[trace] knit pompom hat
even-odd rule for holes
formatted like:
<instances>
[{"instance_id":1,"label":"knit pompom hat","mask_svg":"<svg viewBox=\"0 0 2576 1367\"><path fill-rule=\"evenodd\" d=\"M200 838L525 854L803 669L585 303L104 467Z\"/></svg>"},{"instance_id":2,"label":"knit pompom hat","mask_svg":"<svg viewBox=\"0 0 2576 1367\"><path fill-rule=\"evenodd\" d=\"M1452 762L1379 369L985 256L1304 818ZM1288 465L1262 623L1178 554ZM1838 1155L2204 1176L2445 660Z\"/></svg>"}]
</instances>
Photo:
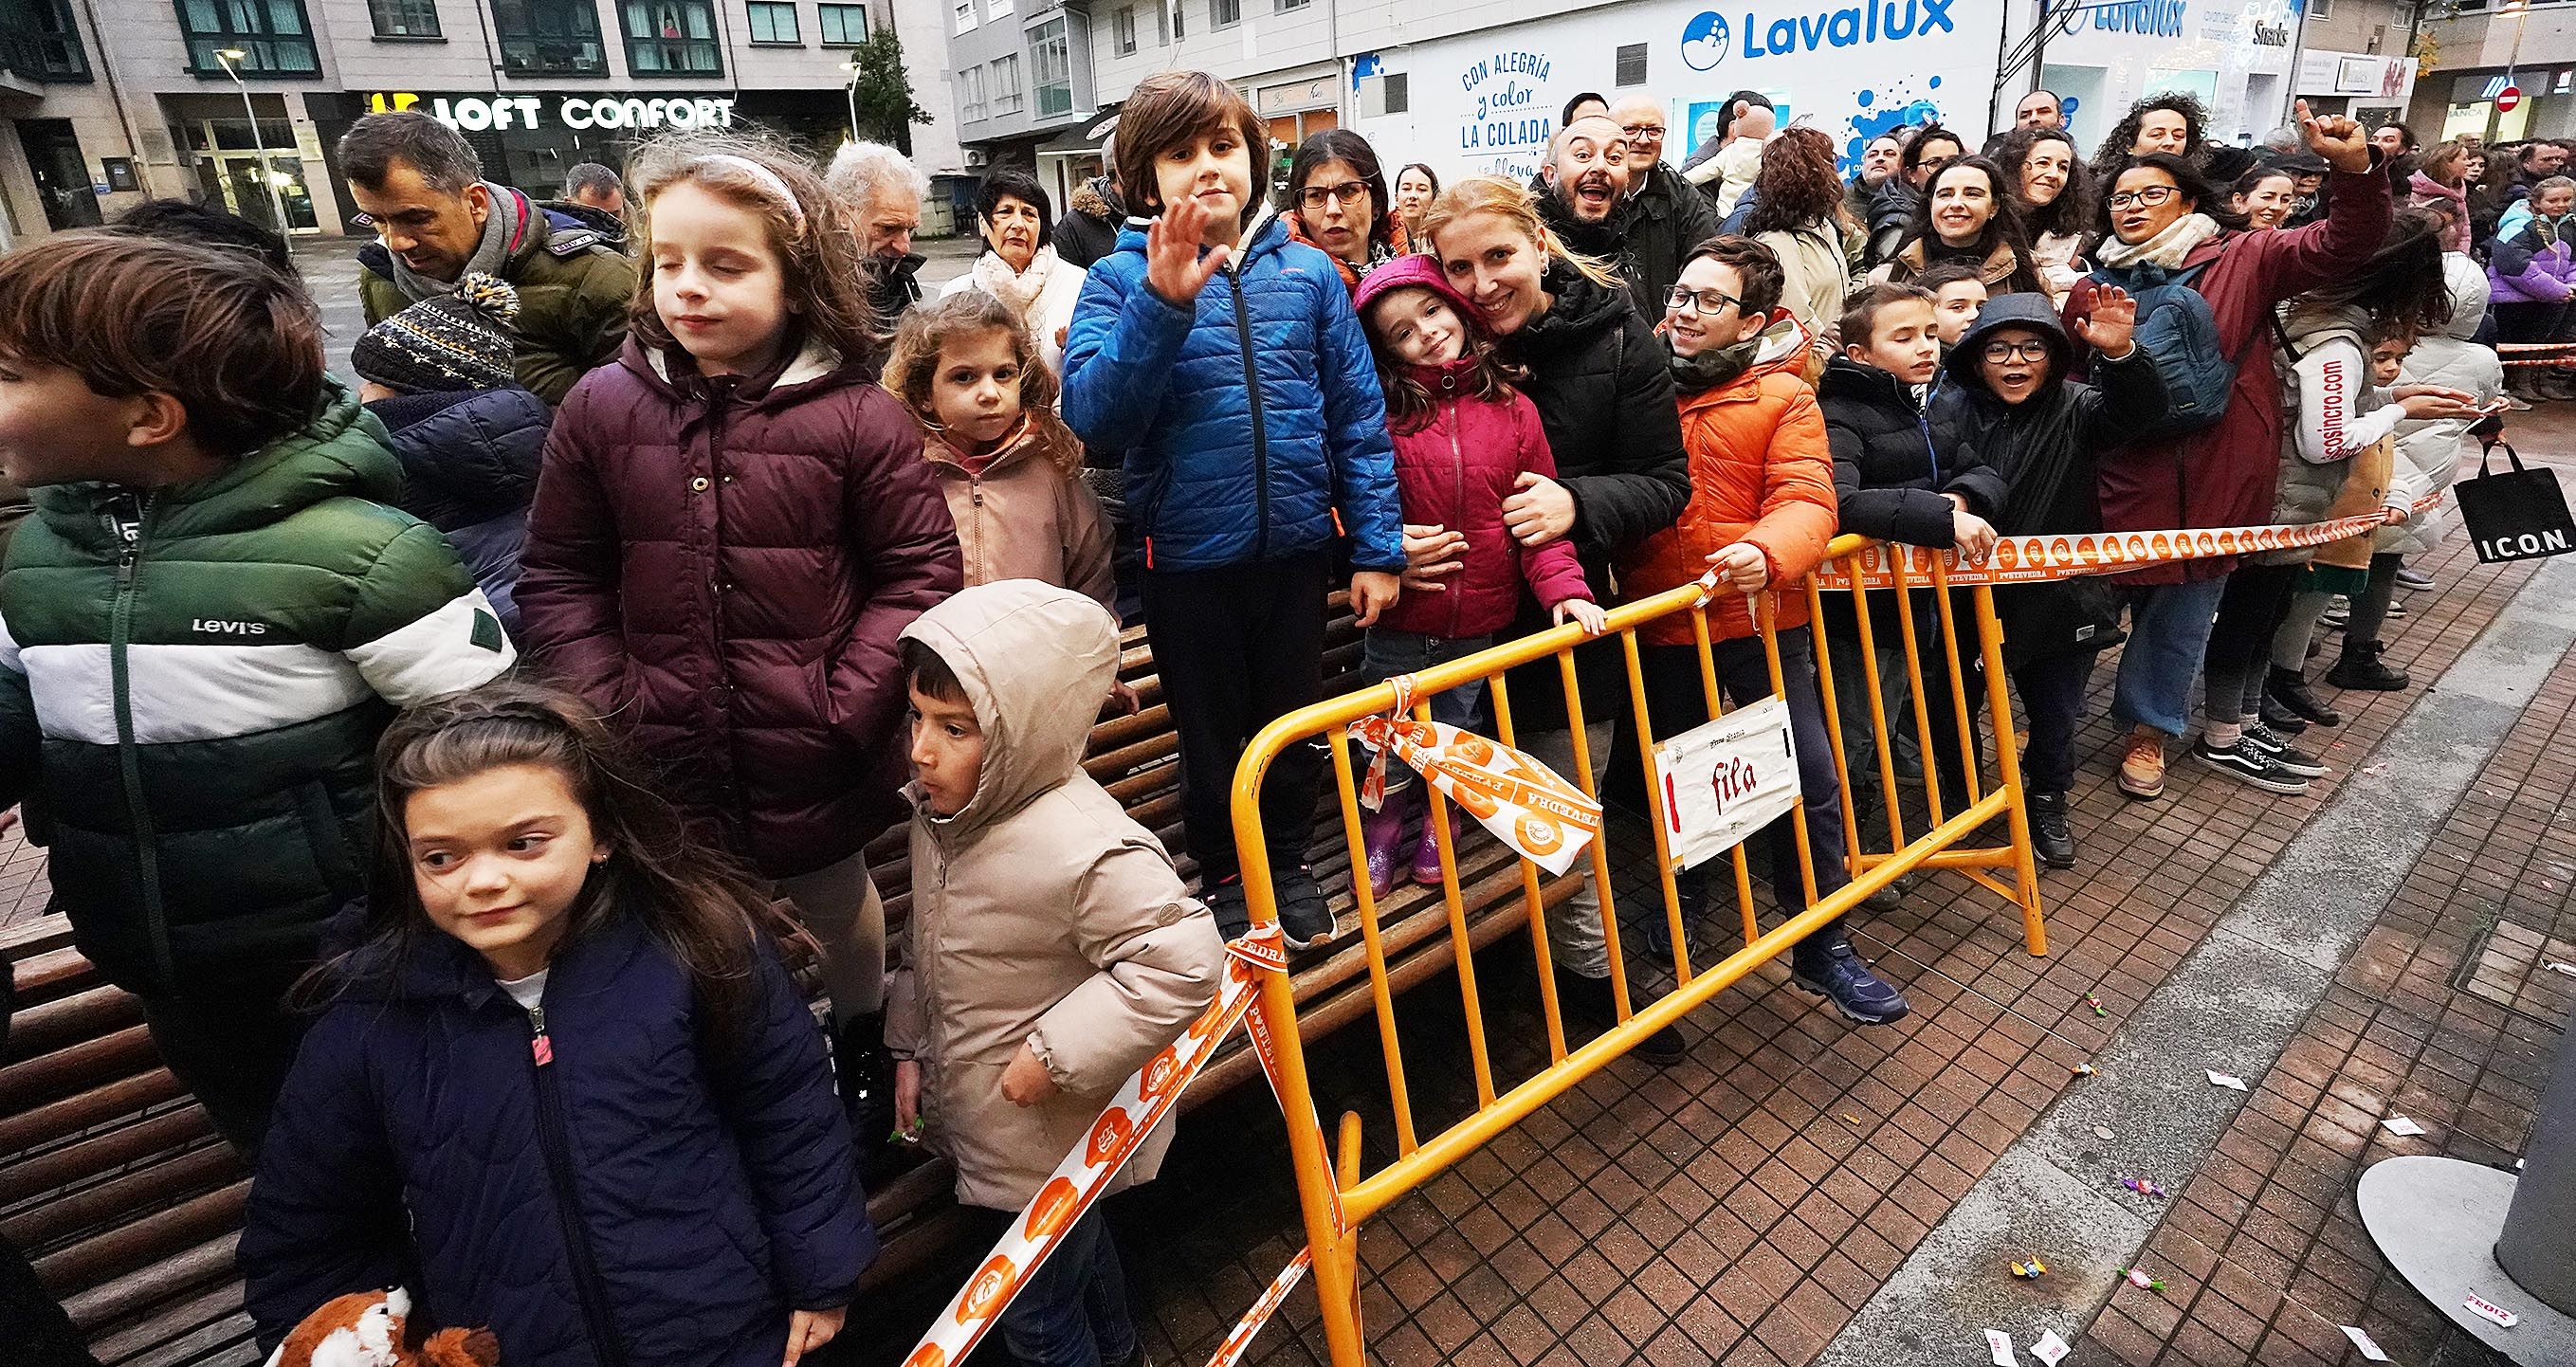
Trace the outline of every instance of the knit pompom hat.
<instances>
[{"instance_id":1,"label":"knit pompom hat","mask_svg":"<svg viewBox=\"0 0 2576 1367\"><path fill-rule=\"evenodd\" d=\"M356 340L350 364L361 378L404 393L442 392L514 386L514 343L508 324L518 311L518 294L510 284L479 271L462 276L451 293L425 299L380 322Z\"/></svg>"}]
</instances>

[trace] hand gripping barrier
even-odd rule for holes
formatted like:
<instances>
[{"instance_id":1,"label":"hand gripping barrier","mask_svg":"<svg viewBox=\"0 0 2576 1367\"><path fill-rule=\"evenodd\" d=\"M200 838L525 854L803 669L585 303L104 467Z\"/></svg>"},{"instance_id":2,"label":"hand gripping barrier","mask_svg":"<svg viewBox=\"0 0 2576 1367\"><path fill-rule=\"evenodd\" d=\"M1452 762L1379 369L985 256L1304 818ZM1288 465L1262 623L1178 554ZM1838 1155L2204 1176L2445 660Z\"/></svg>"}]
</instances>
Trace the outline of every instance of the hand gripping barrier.
<instances>
[{"instance_id":1,"label":"hand gripping barrier","mask_svg":"<svg viewBox=\"0 0 2576 1367\"><path fill-rule=\"evenodd\" d=\"M1981 672L1988 716L2011 718L1993 588L2340 540L2436 505L2438 494L2416 504L2316 525L2003 538L1985 565L1964 565L1954 553L1838 537L1802 586L1811 624L1825 624L1827 591L1849 599L1888 848L1864 851L1830 650L1814 649L1815 674L1838 781L1848 882L1821 897L1804 804L1790 808L1804 901L1763 930L1742 845L1730 853L1744 945L1696 972L1664 826L1650 822L1675 986L1640 1007L1633 1002L1612 882L1611 842L1584 724L1568 725L1574 773L1558 776L1517 749L1511 691L1552 658L1568 719L1586 720L1577 653L1616 650L1626 673L1626 720L1650 774L1656 740L1638 632L1669 617L1687 620L1706 716L1723 714L1708 604L1725 591L1713 576L1612 610L1601 641L1569 624L1294 712L1263 728L1235 773L1232 812L1254 929L1229 946L1227 981L1208 1012L1132 1078L906 1359L904 1367L949 1367L962 1361L1037 1267L1209 1061L1239 1020L1283 1109L1308 1242L1221 1343L1209 1367L1231 1367L1305 1274L1315 1276L1327 1345L1336 1367L1366 1367L1358 1291L1357 1226L1905 874L1924 867L1953 869L2019 908L2030 954L2047 949L2016 750L2001 719L1993 763L2000 782L1985 786L1970 727L1955 726L1967 788L1955 813L1944 799L1928 710L1918 606L1929 599L1937 674L1955 718L1968 716L1967 679ZM1426 815L1443 865L1442 901L1477 1099L1473 1112L1427 1137L1417 1131L1389 973L1390 943L1366 877L1353 881L1399 1156L1363 1176L1360 1115L1346 1111L1331 1153L1307 1076L1294 993L1278 927L1259 797L1271 761L1318 736L1329 743L1351 865L1365 868L1360 807L1376 802L1388 753L1421 770L1437 796ZM1473 954L1494 916L1527 923L1549 1063L1498 1091ZM1552 972L1548 916L1585 877L1597 891L1615 1022L1570 1049ZM1887 590L1924 768L1925 828L1909 838L1893 764L1890 702L1880 673L1875 595L1853 589ZM1519 857L1521 899L1477 909L1488 921L1474 924L1462 890L1450 802L1461 804ZM1428 697L1479 680L1489 687L1499 743L1430 721ZM1776 590L1751 597L1771 694L1785 697ZM1972 848L1964 841L1997 816L2007 819L2007 844ZM1378 752L1364 782L1355 781L1349 742L1356 737ZM1961 616L1967 620L1975 671L1962 670Z\"/></svg>"}]
</instances>

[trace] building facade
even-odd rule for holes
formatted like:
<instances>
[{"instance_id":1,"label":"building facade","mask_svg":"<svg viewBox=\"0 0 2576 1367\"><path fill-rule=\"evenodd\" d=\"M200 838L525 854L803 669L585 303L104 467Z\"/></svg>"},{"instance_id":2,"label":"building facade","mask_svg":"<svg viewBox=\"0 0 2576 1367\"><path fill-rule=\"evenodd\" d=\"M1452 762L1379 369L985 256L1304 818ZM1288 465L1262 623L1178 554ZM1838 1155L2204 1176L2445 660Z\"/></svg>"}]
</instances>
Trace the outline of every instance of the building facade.
<instances>
[{"instance_id":1,"label":"building facade","mask_svg":"<svg viewBox=\"0 0 2576 1367\"><path fill-rule=\"evenodd\" d=\"M2490 142L2576 136L2576 3L2560 0L2511 6L2492 0L2460 0L2455 17L2443 17L2451 7L2434 8L2420 23L2438 55L2435 70L2418 84L2407 118L2420 136L2472 134Z\"/></svg>"},{"instance_id":2,"label":"building facade","mask_svg":"<svg viewBox=\"0 0 2576 1367\"><path fill-rule=\"evenodd\" d=\"M315 0L0 0L0 234L11 240L107 220L148 196L200 198L294 233L344 233L354 212L332 159L338 134L372 110L418 108L456 126L481 153L488 177L552 198L570 166L588 160L619 166L636 140L669 128L760 126L825 152L847 137L852 51L874 30L890 23L918 52L917 99L945 110L941 38L925 19L938 0ZM914 129L916 157L934 174L963 170L953 135L932 124Z\"/></svg>"}]
</instances>

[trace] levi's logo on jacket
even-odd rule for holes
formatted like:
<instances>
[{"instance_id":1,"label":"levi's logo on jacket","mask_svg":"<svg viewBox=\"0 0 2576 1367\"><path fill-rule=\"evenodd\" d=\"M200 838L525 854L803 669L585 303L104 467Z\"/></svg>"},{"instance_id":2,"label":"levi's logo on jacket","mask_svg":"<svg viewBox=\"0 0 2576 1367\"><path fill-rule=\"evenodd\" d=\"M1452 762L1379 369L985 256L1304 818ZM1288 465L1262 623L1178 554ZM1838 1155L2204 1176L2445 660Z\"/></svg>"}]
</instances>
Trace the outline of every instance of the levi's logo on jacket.
<instances>
[{"instance_id":1,"label":"levi's logo on jacket","mask_svg":"<svg viewBox=\"0 0 2576 1367\"><path fill-rule=\"evenodd\" d=\"M198 633L222 636L253 637L266 635L270 629L267 623L247 621L197 618L191 620L190 629Z\"/></svg>"}]
</instances>

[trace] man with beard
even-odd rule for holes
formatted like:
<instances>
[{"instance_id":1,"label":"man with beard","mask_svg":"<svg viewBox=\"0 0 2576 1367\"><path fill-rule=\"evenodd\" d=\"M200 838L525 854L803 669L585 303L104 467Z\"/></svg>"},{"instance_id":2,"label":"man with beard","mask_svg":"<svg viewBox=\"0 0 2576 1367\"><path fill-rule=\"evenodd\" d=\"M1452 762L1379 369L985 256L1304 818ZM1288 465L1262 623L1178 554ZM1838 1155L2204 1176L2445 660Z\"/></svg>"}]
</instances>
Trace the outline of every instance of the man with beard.
<instances>
[{"instance_id":1,"label":"man with beard","mask_svg":"<svg viewBox=\"0 0 2576 1367\"><path fill-rule=\"evenodd\" d=\"M1639 270L1631 258L1624 210L1631 179L1626 136L1618 124L1606 116L1584 116L1558 130L1539 175L1546 190L1539 199L1539 212L1551 231L1571 249L1616 263L1642 316L1659 317L1660 305L1648 309Z\"/></svg>"},{"instance_id":2,"label":"man with beard","mask_svg":"<svg viewBox=\"0 0 2576 1367\"><path fill-rule=\"evenodd\" d=\"M1870 223L1875 202L1880 192L1898 173L1905 142L1897 133L1877 134L1865 143L1859 170L1848 183L1843 200L1845 214L1851 224L1865 226ZM1846 251L1856 275L1864 271L1868 240L1867 233L1847 231L1844 235Z\"/></svg>"},{"instance_id":3,"label":"man with beard","mask_svg":"<svg viewBox=\"0 0 2576 1367\"><path fill-rule=\"evenodd\" d=\"M1712 204L1661 158L1667 141L1664 107L1650 95L1630 94L1611 107L1610 115L1625 139L1629 191L1620 212L1633 269L1623 269L1635 303L1644 317L1659 317L1687 252L1719 232L1720 215Z\"/></svg>"},{"instance_id":4,"label":"man with beard","mask_svg":"<svg viewBox=\"0 0 2576 1367\"><path fill-rule=\"evenodd\" d=\"M929 191L928 179L896 149L868 141L845 142L834 155L825 177L826 187L847 206L858 229L871 277L870 296L883 326L890 329L922 296L915 276L926 258L912 250L912 237L919 231L923 201Z\"/></svg>"}]
</instances>

